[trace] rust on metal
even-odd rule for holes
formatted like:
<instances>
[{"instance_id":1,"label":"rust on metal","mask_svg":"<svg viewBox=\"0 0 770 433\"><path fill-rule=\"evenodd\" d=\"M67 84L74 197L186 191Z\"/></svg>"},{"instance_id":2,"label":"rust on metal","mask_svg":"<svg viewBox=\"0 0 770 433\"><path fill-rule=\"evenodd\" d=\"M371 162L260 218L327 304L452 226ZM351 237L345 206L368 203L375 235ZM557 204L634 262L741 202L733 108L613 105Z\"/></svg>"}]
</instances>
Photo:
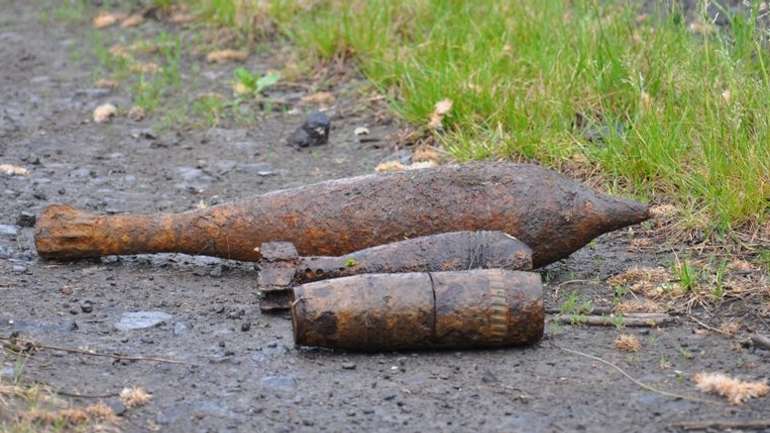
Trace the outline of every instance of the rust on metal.
<instances>
[{"instance_id":1,"label":"rust on metal","mask_svg":"<svg viewBox=\"0 0 770 433\"><path fill-rule=\"evenodd\" d=\"M532 270L532 253L529 247L513 237L501 232L474 231L444 233L419 237L369 248L342 256L320 256L300 257L292 244L287 242L268 242L259 247L263 256L259 266L260 270L258 285L264 296L260 304L263 311L290 308L292 286L314 281L368 273L434 272L497 268L511 270Z\"/></svg>"},{"instance_id":2,"label":"rust on metal","mask_svg":"<svg viewBox=\"0 0 770 433\"><path fill-rule=\"evenodd\" d=\"M366 274L308 283L294 288L295 300L292 305L292 320L295 343L302 346L315 346L360 351L374 351L500 347L531 344L542 338L544 326L543 292L540 277L537 273L493 269L448 272L389 274Z\"/></svg>"},{"instance_id":3,"label":"rust on metal","mask_svg":"<svg viewBox=\"0 0 770 433\"><path fill-rule=\"evenodd\" d=\"M645 205L600 194L555 172L534 165L503 163L474 163L341 179L273 192L228 204L176 214L106 216L80 211L65 205L52 205L41 214L36 227L36 245L41 258L73 259L111 255L164 252L178 252L252 261L260 259L259 244L272 241L292 242L301 255L340 255L382 244L425 235L456 231L494 230L509 233L533 249L533 266L539 267L567 256L600 234L648 219L648 209Z\"/></svg>"}]
</instances>

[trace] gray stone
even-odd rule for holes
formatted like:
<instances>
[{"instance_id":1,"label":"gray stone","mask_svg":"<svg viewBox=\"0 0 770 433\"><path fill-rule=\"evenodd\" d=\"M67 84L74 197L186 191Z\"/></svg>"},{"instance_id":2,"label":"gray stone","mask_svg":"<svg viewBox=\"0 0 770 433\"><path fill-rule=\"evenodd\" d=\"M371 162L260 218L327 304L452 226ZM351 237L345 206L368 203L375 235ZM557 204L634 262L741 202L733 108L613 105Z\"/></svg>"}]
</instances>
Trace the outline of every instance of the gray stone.
<instances>
[{"instance_id":1,"label":"gray stone","mask_svg":"<svg viewBox=\"0 0 770 433\"><path fill-rule=\"evenodd\" d=\"M18 232L18 228L14 225L4 224L0 224L0 235L11 236L16 236Z\"/></svg>"},{"instance_id":2,"label":"gray stone","mask_svg":"<svg viewBox=\"0 0 770 433\"><path fill-rule=\"evenodd\" d=\"M276 376L266 376L262 378L261 383L264 388L277 391L290 391L294 390L297 386L296 379L290 376L274 375Z\"/></svg>"},{"instance_id":3,"label":"gray stone","mask_svg":"<svg viewBox=\"0 0 770 433\"><path fill-rule=\"evenodd\" d=\"M174 326L173 333L176 336L180 336L185 335L189 331L189 327L183 322L175 322Z\"/></svg>"},{"instance_id":4,"label":"gray stone","mask_svg":"<svg viewBox=\"0 0 770 433\"><path fill-rule=\"evenodd\" d=\"M256 175L261 176L269 176L275 174L271 165L271 164L262 162L264 163L260 163L240 164L238 167L238 171L243 173Z\"/></svg>"},{"instance_id":5,"label":"gray stone","mask_svg":"<svg viewBox=\"0 0 770 433\"><path fill-rule=\"evenodd\" d=\"M115 327L119 330L124 331L149 328L152 327L157 326L171 319L173 317L169 314L161 311L140 311L138 312L130 312L122 314L120 321L115 324Z\"/></svg>"},{"instance_id":6,"label":"gray stone","mask_svg":"<svg viewBox=\"0 0 770 433\"><path fill-rule=\"evenodd\" d=\"M196 192L203 191L215 179L199 168L182 166L176 168L177 175L182 181L174 186L178 189L194 191Z\"/></svg>"},{"instance_id":7,"label":"gray stone","mask_svg":"<svg viewBox=\"0 0 770 433\"><path fill-rule=\"evenodd\" d=\"M15 371L14 367L10 366L6 366L1 369L0 370L0 378L12 379L15 378Z\"/></svg>"}]
</instances>

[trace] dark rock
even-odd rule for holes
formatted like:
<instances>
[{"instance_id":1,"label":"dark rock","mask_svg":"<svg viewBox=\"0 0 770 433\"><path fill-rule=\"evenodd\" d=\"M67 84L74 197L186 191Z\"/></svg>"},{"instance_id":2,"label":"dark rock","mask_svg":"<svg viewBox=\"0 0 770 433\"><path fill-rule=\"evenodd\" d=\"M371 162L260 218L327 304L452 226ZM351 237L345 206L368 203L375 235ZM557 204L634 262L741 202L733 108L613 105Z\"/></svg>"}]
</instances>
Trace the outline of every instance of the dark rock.
<instances>
[{"instance_id":1,"label":"dark rock","mask_svg":"<svg viewBox=\"0 0 770 433\"><path fill-rule=\"evenodd\" d=\"M93 311L93 305L91 301L87 300L81 303L80 307L82 312L85 313L92 313Z\"/></svg>"},{"instance_id":2,"label":"dark rock","mask_svg":"<svg viewBox=\"0 0 770 433\"><path fill-rule=\"evenodd\" d=\"M23 227L34 227L36 220L36 214L26 211L22 211L18 216L16 222L17 225Z\"/></svg>"},{"instance_id":3,"label":"dark rock","mask_svg":"<svg viewBox=\"0 0 770 433\"><path fill-rule=\"evenodd\" d=\"M329 135L331 124L330 119L323 112L313 112L308 116L303 124L293 132L288 141L291 146L302 148L322 145L328 143Z\"/></svg>"},{"instance_id":4,"label":"dark rock","mask_svg":"<svg viewBox=\"0 0 770 433\"><path fill-rule=\"evenodd\" d=\"M248 332L251 328L251 322L243 322L241 325L241 331L244 332Z\"/></svg>"}]
</instances>

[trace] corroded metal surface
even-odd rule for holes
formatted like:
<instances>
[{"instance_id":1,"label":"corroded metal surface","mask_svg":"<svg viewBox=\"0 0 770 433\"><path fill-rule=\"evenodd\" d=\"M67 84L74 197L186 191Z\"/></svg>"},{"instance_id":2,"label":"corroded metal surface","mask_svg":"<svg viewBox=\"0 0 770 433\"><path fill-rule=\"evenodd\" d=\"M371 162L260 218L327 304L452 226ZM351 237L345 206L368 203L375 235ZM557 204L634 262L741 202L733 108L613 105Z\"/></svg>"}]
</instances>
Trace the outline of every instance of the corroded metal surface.
<instances>
[{"instance_id":1,"label":"corroded metal surface","mask_svg":"<svg viewBox=\"0 0 770 433\"><path fill-rule=\"evenodd\" d=\"M79 211L65 205L53 205L43 212L36 227L36 243L39 254L44 258L71 259L104 255L164 252L180 252L254 261L261 258L257 246L270 241L289 241L304 255L339 255L369 247L414 237L453 231L498 230L514 236L532 248L534 266L539 267L567 256L600 234L648 219L648 208L636 202L616 199L595 192L559 174L535 165L500 163L475 163L461 166L448 166L386 174L376 174L324 182L297 188L277 191L233 203L177 214L101 216Z\"/></svg>"},{"instance_id":2,"label":"corroded metal surface","mask_svg":"<svg viewBox=\"0 0 770 433\"><path fill-rule=\"evenodd\" d=\"M532 270L532 253L530 248L520 241L502 232L477 231L473 232L452 232L420 237L369 248L339 257L323 256L299 257L292 244L285 242L272 242L263 244L260 248L263 255L260 265L258 285L263 294L261 308L265 311L289 308L291 300L290 288L294 285L321 280L368 273L434 272L497 268L511 270Z\"/></svg>"},{"instance_id":3,"label":"corroded metal surface","mask_svg":"<svg viewBox=\"0 0 770 433\"><path fill-rule=\"evenodd\" d=\"M533 273L494 269L451 272L360 275L305 284L294 288L295 301L291 305L295 344L361 351L374 351L494 347L500 347L531 344L542 338L544 326L544 313L540 275Z\"/></svg>"}]
</instances>

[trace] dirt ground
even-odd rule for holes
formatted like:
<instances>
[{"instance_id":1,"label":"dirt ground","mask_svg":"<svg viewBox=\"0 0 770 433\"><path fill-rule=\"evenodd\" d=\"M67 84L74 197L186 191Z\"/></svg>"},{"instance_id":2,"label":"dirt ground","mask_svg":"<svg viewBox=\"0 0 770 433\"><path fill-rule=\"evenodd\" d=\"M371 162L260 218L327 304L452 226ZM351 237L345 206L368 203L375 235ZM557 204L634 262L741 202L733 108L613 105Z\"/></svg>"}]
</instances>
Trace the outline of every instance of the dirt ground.
<instances>
[{"instance_id":1,"label":"dirt ground","mask_svg":"<svg viewBox=\"0 0 770 433\"><path fill-rule=\"evenodd\" d=\"M37 351L22 364L8 351L1 356L0 375L44 383L66 393L101 396L113 407L121 408L114 394L126 386L141 385L154 396L147 406L126 411L119 426L122 431L217 432L369 431L448 432L674 431L676 422L699 420L743 420L760 418L770 412L770 398L753 400L739 407L696 391L691 376L702 371L718 371L749 379L770 378L770 351L741 346L736 339L708 332L684 315L675 326L622 330L639 338L643 347L636 353L619 352L613 345L618 329L548 324L546 339L532 347L506 350L357 354L294 348L289 318L259 313L254 265L210 258L175 255L125 257L65 264L40 260L35 253L32 228L15 225L21 212L39 213L47 204L62 202L102 212L185 211L200 203L213 204L280 188L368 172L395 150L383 144L397 126L354 107L355 96L340 97L333 111L330 144L300 152L285 145L286 138L302 120L302 112L260 114L253 126L152 130L152 119L136 122L121 116L105 126L89 121L94 107L108 101L126 109L131 99L125 90L107 91L93 87L94 56L72 59L72 50L87 43L83 27L41 20L41 2L0 0L0 162L28 168L30 176L0 177L0 324L0 337L16 332L41 343L106 352L177 359L185 364L122 361L47 350ZM605 279L636 264L667 264L671 259L671 248L631 249L630 241L641 228L606 235L569 258L543 271L547 279L546 304L555 309L574 292L605 306L613 293ZM605 364L561 350L576 349L612 362L639 380L662 390L714 401L706 402L677 399L645 390ZM116 326L125 312L166 312L165 321L147 329L119 330ZM740 318L746 328L768 332L767 318L737 302L724 309L725 318ZM359 143L352 131L366 125L381 144ZM221 77L223 68L194 59L204 77ZM269 51L249 61L257 70L272 57ZM696 310L713 327L721 321ZM71 398L74 403L89 403L90 398Z\"/></svg>"}]
</instances>

